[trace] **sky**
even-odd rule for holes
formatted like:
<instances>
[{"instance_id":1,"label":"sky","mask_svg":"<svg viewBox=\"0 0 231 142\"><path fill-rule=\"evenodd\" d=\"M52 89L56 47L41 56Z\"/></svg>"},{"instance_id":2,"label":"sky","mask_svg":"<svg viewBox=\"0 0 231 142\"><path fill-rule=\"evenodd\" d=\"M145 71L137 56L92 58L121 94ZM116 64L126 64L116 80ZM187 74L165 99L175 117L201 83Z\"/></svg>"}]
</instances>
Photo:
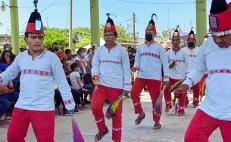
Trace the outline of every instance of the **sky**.
<instances>
[{"instance_id":1,"label":"sky","mask_svg":"<svg viewBox=\"0 0 231 142\"><path fill-rule=\"evenodd\" d=\"M132 18L133 12L135 12L136 18L136 30L141 38L144 34L145 29L151 17L151 13L157 13L157 18L155 20L157 32L161 33L163 29L164 30L168 28L175 28L179 24L181 29L186 32L190 30L191 24L196 30L196 8L195 4L196 0L99 0L99 24L104 25L107 18L106 13L111 13L111 17L114 21L115 25L120 25L125 26L128 32L132 32ZM48 27L68 28L69 24L69 0L39 0L38 5L38 9L41 14L44 25ZM90 0L73 0L73 28L85 26L86 27L90 27ZM23 34L25 31L26 24L29 18L30 14L34 9L33 0L18 0L19 26L20 33ZM6 9L4 12L0 11L0 34L10 34L10 8L6 7ZM207 16L210 10L211 0L207 0ZM9 5L9 0L4 0L5 4ZM227 0L227 2L231 2L231 0Z\"/></svg>"}]
</instances>

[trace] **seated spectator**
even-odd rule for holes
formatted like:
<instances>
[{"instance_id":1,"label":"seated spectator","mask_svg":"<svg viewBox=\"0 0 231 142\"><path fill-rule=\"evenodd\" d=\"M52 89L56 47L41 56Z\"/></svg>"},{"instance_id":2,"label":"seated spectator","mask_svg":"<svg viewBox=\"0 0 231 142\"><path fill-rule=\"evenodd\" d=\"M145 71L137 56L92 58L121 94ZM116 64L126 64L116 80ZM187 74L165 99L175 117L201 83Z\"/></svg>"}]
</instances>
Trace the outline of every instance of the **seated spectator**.
<instances>
[{"instance_id":1,"label":"seated spectator","mask_svg":"<svg viewBox=\"0 0 231 142\"><path fill-rule=\"evenodd\" d=\"M71 71L70 76L70 80L72 88L78 93L76 94L82 94L84 92L88 92L83 86L83 84L81 80L79 70L80 72L80 67L78 63L73 63L71 66L72 73ZM87 100L83 100L83 97L80 97L80 100L83 107L85 105L85 101Z\"/></svg>"},{"instance_id":2,"label":"seated spectator","mask_svg":"<svg viewBox=\"0 0 231 142\"><path fill-rule=\"evenodd\" d=\"M93 48L89 48L87 52L87 60L86 58L87 62L87 65L89 70L91 70L92 65L91 65L94 54L94 49Z\"/></svg>"},{"instance_id":3,"label":"seated spectator","mask_svg":"<svg viewBox=\"0 0 231 142\"><path fill-rule=\"evenodd\" d=\"M91 72L90 74L89 72L87 73L83 76L83 85L84 83L83 88L87 90L89 92L84 93L84 97L85 103L89 103L91 102L87 100L87 97L89 93L91 98L93 92L94 86L92 80Z\"/></svg>"},{"instance_id":4,"label":"seated spectator","mask_svg":"<svg viewBox=\"0 0 231 142\"><path fill-rule=\"evenodd\" d=\"M4 72L9 65L14 61L14 55L9 51L4 51L1 57L0 70L0 72ZM15 87L13 87L15 92L19 92L20 80L19 82L20 76L20 74L18 74L18 75L13 81L12 79L13 83L13 86Z\"/></svg>"},{"instance_id":5,"label":"seated spectator","mask_svg":"<svg viewBox=\"0 0 231 142\"><path fill-rule=\"evenodd\" d=\"M4 44L3 49L4 51L8 51L12 52L12 48L11 44Z\"/></svg>"},{"instance_id":6,"label":"seated spectator","mask_svg":"<svg viewBox=\"0 0 231 142\"><path fill-rule=\"evenodd\" d=\"M77 64L78 62L79 68L80 66L80 71L79 71L81 79L82 79L85 74L86 74L87 70L87 59L86 61L87 49L85 48L79 48L77 52L77 55L74 60Z\"/></svg>"},{"instance_id":7,"label":"seated spectator","mask_svg":"<svg viewBox=\"0 0 231 142\"><path fill-rule=\"evenodd\" d=\"M71 64L73 64L75 62L73 57L72 59L72 54L70 49L66 49L65 52L66 56L66 60L65 61L67 65L67 68L68 72L71 72L71 67L70 69Z\"/></svg>"},{"instance_id":8,"label":"seated spectator","mask_svg":"<svg viewBox=\"0 0 231 142\"><path fill-rule=\"evenodd\" d=\"M10 108L12 103L11 102L15 103L17 101L19 94L18 92L14 92L13 85L12 81L9 81L8 84L1 84L0 87L0 120L5 120L7 116L7 113Z\"/></svg>"},{"instance_id":9,"label":"seated spectator","mask_svg":"<svg viewBox=\"0 0 231 142\"><path fill-rule=\"evenodd\" d=\"M3 51L1 58L1 62L0 69L1 72L5 71L6 68L12 63L14 59L14 55L9 51Z\"/></svg>"},{"instance_id":10,"label":"seated spectator","mask_svg":"<svg viewBox=\"0 0 231 142\"><path fill-rule=\"evenodd\" d=\"M5 44L3 50L3 51L7 51L11 53L13 57L14 59L15 57L15 56L12 52L12 48L11 44Z\"/></svg>"}]
</instances>

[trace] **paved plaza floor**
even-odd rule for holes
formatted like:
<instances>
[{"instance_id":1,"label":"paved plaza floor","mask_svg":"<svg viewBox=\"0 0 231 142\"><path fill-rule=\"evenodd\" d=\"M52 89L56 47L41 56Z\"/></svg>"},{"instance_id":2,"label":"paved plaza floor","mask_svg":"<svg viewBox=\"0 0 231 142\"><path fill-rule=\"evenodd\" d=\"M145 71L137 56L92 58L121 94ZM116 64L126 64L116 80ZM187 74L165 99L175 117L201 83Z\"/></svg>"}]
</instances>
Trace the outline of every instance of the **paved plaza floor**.
<instances>
[{"instance_id":1,"label":"paved plaza floor","mask_svg":"<svg viewBox=\"0 0 231 142\"><path fill-rule=\"evenodd\" d=\"M151 106L150 98L147 92L142 92L142 105L145 112L146 113L146 117L139 126L135 126L134 123L136 116L134 112L132 103L130 99L125 99L123 106L123 121L122 138L122 142L183 142L184 134L189 123L197 108L193 108L191 102L186 110L186 116L177 116L172 113L167 114L163 112L161 119L162 128L159 130L152 130L153 123L152 119ZM82 110L78 113L74 114L74 116L84 137L86 142L94 142L94 136L97 132L96 125L90 110L90 106L88 105ZM70 117L68 116L62 116L56 115L55 142L72 142L72 133ZM7 142L6 138L7 128L10 121L0 122L0 142ZM216 130L210 137L210 142L222 142L220 131ZM33 130L30 126L26 139L26 142L37 142L33 132ZM102 142L111 142L111 120L106 120L107 125L110 131L108 135L103 138ZM105 105L104 110L108 107ZM189 100L192 100L191 96Z\"/></svg>"}]
</instances>

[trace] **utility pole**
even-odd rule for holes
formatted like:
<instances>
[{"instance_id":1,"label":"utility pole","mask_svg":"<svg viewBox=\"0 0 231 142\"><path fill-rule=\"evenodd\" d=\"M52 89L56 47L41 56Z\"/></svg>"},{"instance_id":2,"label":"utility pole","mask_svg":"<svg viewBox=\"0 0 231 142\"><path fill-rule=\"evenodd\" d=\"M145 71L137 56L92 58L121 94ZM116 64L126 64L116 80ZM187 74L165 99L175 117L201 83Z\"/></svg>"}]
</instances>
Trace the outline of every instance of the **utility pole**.
<instances>
[{"instance_id":1,"label":"utility pole","mask_svg":"<svg viewBox=\"0 0 231 142\"><path fill-rule=\"evenodd\" d=\"M196 23L197 27L196 25L197 29L197 45L201 45L204 39L204 37L207 33L207 23L206 8L206 0L196 0Z\"/></svg>"},{"instance_id":2,"label":"utility pole","mask_svg":"<svg viewBox=\"0 0 231 142\"><path fill-rule=\"evenodd\" d=\"M98 0L90 0L90 12L91 28L91 44L97 44L97 46L100 46L100 41L99 26L99 6L98 2L99 4Z\"/></svg>"},{"instance_id":3,"label":"utility pole","mask_svg":"<svg viewBox=\"0 0 231 142\"><path fill-rule=\"evenodd\" d=\"M69 48L73 53L74 51L73 52L72 41L72 0L70 0L70 16L69 23L70 21L69 26Z\"/></svg>"},{"instance_id":4,"label":"utility pole","mask_svg":"<svg viewBox=\"0 0 231 142\"><path fill-rule=\"evenodd\" d=\"M10 3L10 7L9 5L10 9L11 25L11 31L12 41L13 53L17 54L19 51L20 46L19 41L19 28L18 13L18 5L17 0L11 0L9 1Z\"/></svg>"},{"instance_id":5,"label":"utility pole","mask_svg":"<svg viewBox=\"0 0 231 142\"><path fill-rule=\"evenodd\" d=\"M133 40L134 46L135 48L136 38L136 33L135 28L136 16L134 12L133 13Z\"/></svg>"}]
</instances>

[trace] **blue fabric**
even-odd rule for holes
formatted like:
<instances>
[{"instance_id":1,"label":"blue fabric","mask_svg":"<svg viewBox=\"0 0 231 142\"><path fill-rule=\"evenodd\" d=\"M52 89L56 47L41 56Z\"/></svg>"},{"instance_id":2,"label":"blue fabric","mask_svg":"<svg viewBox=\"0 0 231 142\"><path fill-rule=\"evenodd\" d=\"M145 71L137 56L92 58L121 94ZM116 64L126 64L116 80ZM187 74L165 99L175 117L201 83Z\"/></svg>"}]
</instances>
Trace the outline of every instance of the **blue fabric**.
<instances>
[{"instance_id":1,"label":"blue fabric","mask_svg":"<svg viewBox=\"0 0 231 142\"><path fill-rule=\"evenodd\" d=\"M84 89L88 90L89 94L92 94L93 90L93 89L92 85L90 85L84 84L83 87Z\"/></svg>"},{"instance_id":2,"label":"blue fabric","mask_svg":"<svg viewBox=\"0 0 231 142\"><path fill-rule=\"evenodd\" d=\"M11 104L10 103L8 99L2 98L1 97L0 95L0 118L2 115L3 114L6 112L7 112L7 111L10 107Z\"/></svg>"},{"instance_id":3,"label":"blue fabric","mask_svg":"<svg viewBox=\"0 0 231 142\"><path fill-rule=\"evenodd\" d=\"M19 93L17 92L9 94L0 94L0 117L1 117L3 113L7 112L7 111L10 107L11 106L11 102L16 102L19 96Z\"/></svg>"},{"instance_id":4,"label":"blue fabric","mask_svg":"<svg viewBox=\"0 0 231 142\"><path fill-rule=\"evenodd\" d=\"M7 64L1 63L0 66L0 71L3 72L4 72L9 65Z\"/></svg>"}]
</instances>

